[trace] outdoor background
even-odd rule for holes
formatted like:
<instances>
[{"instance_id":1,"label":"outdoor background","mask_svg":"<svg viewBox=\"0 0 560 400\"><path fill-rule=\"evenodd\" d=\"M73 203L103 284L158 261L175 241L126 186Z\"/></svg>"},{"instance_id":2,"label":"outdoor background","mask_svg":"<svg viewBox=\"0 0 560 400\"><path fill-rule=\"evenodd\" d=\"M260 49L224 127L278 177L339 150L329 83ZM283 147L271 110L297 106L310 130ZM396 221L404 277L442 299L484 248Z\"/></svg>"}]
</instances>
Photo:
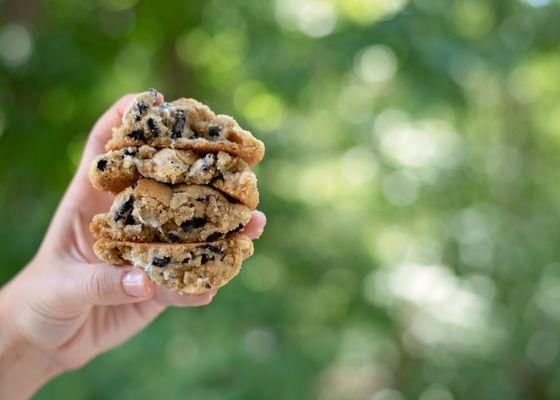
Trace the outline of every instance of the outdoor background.
<instances>
[{"instance_id":1,"label":"outdoor background","mask_svg":"<svg viewBox=\"0 0 560 400\"><path fill-rule=\"evenodd\" d=\"M257 167L262 210L268 214L268 228L238 278L221 291L210 306L197 309L171 309L131 341L77 371L58 377L39 392L36 399L369 399L373 400L552 399L560 397L560 9L552 0L280 0L274 1L0 0L0 284L7 282L33 256L53 212L76 167L85 138L96 118L123 93L155 87L170 99L190 95L210 105L217 112L230 114L267 144L267 158Z\"/></svg>"}]
</instances>

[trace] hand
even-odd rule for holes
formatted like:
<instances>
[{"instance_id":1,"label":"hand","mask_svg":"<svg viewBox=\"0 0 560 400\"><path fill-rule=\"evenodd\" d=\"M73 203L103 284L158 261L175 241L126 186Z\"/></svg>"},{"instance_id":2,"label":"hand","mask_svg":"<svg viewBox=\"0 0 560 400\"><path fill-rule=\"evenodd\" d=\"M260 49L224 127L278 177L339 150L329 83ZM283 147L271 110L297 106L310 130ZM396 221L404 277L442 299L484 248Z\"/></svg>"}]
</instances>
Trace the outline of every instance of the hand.
<instances>
[{"instance_id":1,"label":"hand","mask_svg":"<svg viewBox=\"0 0 560 400\"><path fill-rule=\"evenodd\" d=\"M32 261L10 282L0 292L0 398L18 399L28 397L50 378L64 371L80 367L100 353L123 342L148 324L168 306L199 306L209 304L216 292L212 291L198 295L180 295L155 285L140 268L118 267L99 262L92 250L93 239L88 229L89 223L94 214L108 210L112 202L112 195L94 190L88 182L88 166L93 158L104 151L104 145L111 136L111 128L119 124L124 110L135 95L127 95L114 104L96 123L89 137L79 168L59 206L40 249ZM256 211L243 233L254 239L260 237L266 221L264 214Z\"/></svg>"}]
</instances>

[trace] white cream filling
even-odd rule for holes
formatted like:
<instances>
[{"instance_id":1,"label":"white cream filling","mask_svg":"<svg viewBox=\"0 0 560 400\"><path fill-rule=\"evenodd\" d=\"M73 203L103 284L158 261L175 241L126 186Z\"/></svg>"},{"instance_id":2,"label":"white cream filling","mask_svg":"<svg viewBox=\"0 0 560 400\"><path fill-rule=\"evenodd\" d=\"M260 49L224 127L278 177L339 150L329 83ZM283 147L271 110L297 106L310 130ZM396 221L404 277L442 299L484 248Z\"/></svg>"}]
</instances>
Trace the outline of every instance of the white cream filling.
<instances>
[{"instance_id":1,"label":"white cream filling","mask_svg":"<svg viewBox=\"0 0 560 400\"><path fill-rule=\"evenodd\" d=\"M124 227L124 230L128 232L139 233L143 232L142 231L142 225L138 224L134 224L136 225L128 225Z\"/></svg>"},{"instance_id":2,"label":"white cream filling","mask_svg":"<svg viewBox=\"0 0 560 400\"><path fill-rule=\"evenodd\" d=\"M146 264L142 261L142 257L131 253L128 258L127 261L131 262L134 266L144 268L149 275L151 272L151 264L150 266L144 265Z\"/></svg>"},{"instance_id":3,"label":"white cream filling","mask_svg":"<svg viewBox=\"0 0 560 400\"><path fill-rule=\"evenodd\" d=\"M152 228L161 230L160 224L158 220L149 218L147 219L143 218L143 216L139 213L135 213L135 215L141 223L147 226Z\"/></svg>"},{"instance_id":4,"label":"white cream filling","mask_svg":"<svg viewBox=\"0 0 560 400\"><path fill-rule=\"evenodd\" d=\"M209 281L209 278L202 278L201 277L197 278L197 282L196 280L197 285L202 285Z\"/></svg>"}]
</instances>

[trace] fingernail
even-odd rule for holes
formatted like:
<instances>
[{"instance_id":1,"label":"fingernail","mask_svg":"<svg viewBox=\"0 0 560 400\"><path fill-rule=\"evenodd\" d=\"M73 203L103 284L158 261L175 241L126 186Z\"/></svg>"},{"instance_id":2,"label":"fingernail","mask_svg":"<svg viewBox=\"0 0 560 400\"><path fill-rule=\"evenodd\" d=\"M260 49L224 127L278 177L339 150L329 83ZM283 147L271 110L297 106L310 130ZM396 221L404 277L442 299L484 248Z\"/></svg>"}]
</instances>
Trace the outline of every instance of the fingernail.
<instances>
[{"instance_id":1,"label":"fingernail","mask_svg":"<svg viewBox=\"0 0 560 400\"><path fill-rule=\"evenodd\" d=\"M257 210L256 212L255 210L255 214L258 214L262 221L262 222L257 230L257 240L263 234L265 225L266 225L267 220L266 215L262 212Z\"/></svg>"},{"instance_id":2,"label":"fingernail","mask_svg":"<svg viewBox=\"0 0 560 400\"><path fill-rule=\"evenodd\" d=\"M160 105L160 104L164 102L164 98L163 94L158 92L157 96L156 97L156 104Z\"/></svg>"},{"instance_id":3,"label":"fingernail","mask_svg":"<svg viewBox=\"0 0 560 400\"><path fill-rule=\"evenodd\" d=\"M148 278L144 272L139 270L132 270L126 274L123 278L123 286L125 291L129 296L136 297L145 297L149 296L151 291L151 287L147 281Z\"/></svg>"}]
</instances>

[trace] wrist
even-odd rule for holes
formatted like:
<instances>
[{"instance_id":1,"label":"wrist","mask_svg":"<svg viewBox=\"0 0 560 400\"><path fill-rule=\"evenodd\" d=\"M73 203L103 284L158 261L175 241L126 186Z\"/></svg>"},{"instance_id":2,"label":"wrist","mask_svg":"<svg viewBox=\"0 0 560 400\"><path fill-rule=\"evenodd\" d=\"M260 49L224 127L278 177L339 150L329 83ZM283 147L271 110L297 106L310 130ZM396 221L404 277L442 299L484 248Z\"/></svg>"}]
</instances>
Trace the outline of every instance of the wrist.
<instances>
[{"instance_id":1,"label":"wrist","mask_svg":"<svg viewBox=\"0 0 560 400\"><path fill-rule=\"evenodd\" d=\"M4 287L0 292L0 399L25 399L31 397L38 389L55 376L62 372L52 360L47 356L43 350L29 342L16 328L13 315L14 307L11 307L7 298L8 287Z\"/></svg>"}]
</instances>

